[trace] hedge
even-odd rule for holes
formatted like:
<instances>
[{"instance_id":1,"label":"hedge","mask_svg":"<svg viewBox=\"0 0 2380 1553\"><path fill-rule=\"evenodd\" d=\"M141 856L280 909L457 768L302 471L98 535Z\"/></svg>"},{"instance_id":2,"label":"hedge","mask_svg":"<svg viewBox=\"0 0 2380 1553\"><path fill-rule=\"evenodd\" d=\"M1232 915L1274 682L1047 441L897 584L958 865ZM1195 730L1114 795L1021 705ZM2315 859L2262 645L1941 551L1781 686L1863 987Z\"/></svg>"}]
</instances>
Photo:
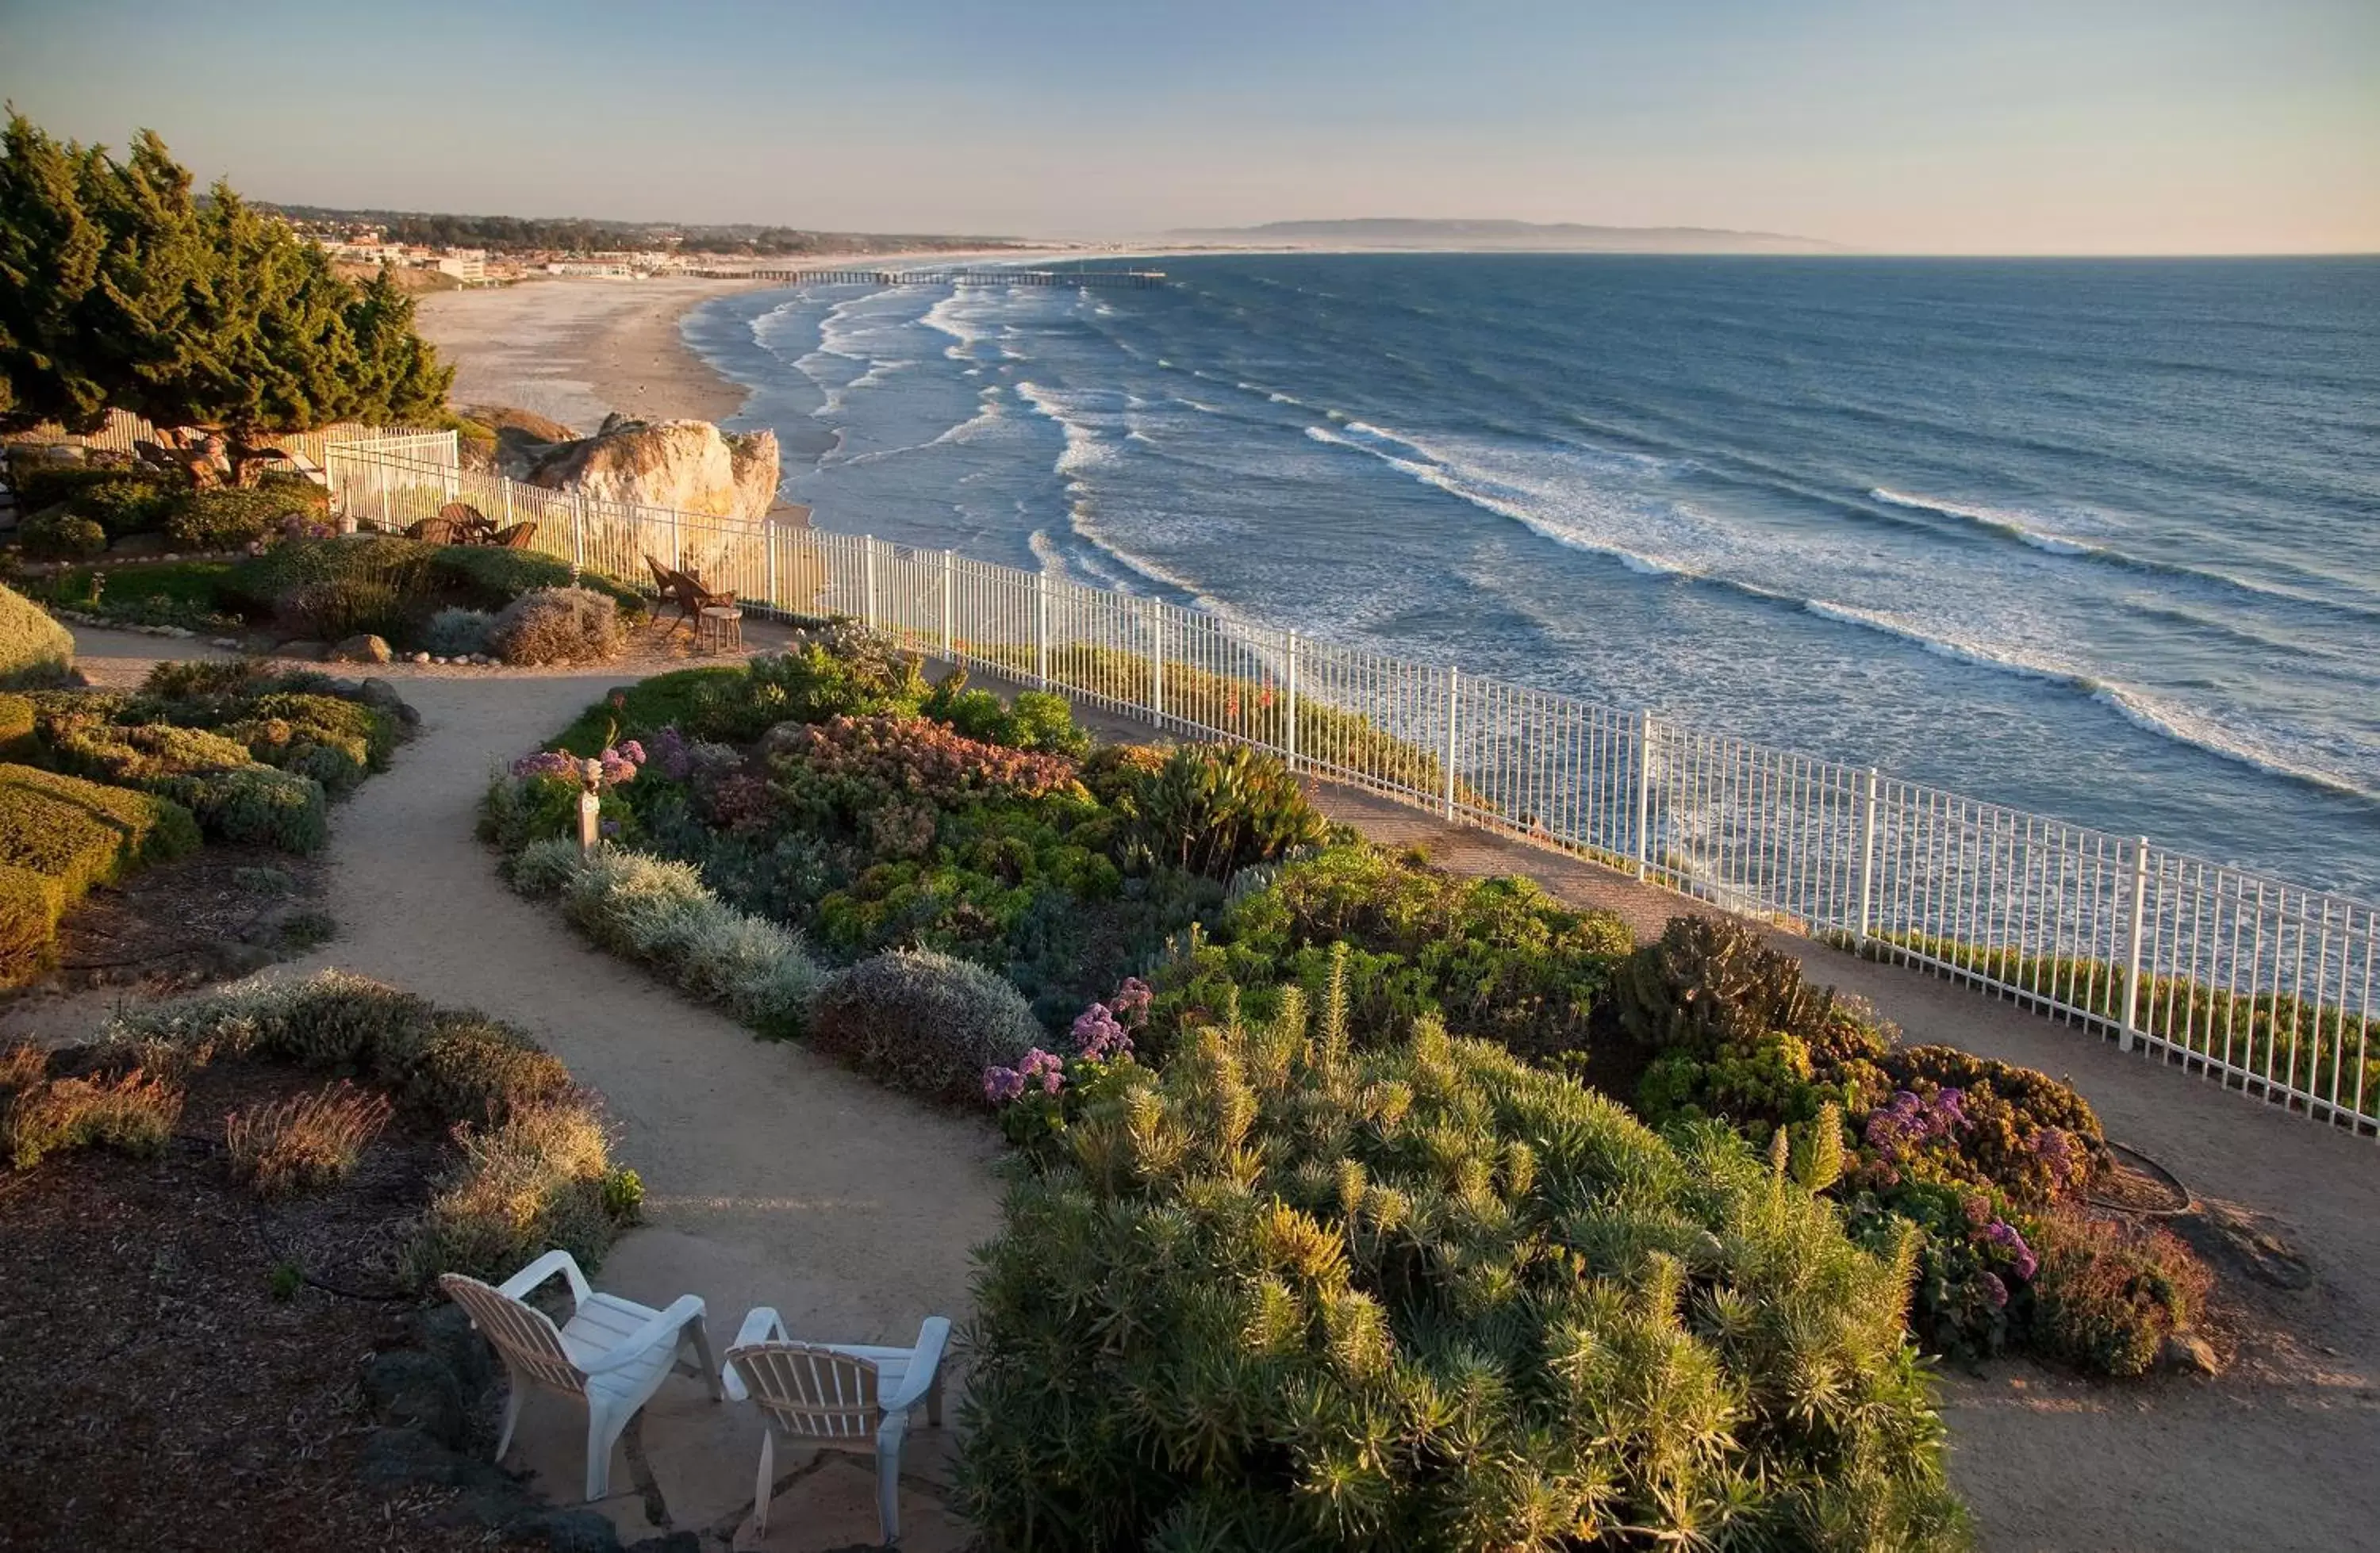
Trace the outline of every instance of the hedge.
<instances>
[{"instance_id":1,"label":"hedge","mask_svg":"<svg viewBox=\"0 0 2380 1553\"><path fill-rule=\"evenodd\" d=\"M196 829L188 811L164 800L26 767L0 764L0 985L20 985L54 963L58 921L93 885L113 882L138 863L177 855L196 846Z\"/></svg>"},{"instance_id":2,"label":"hedge","mask_svg":"<svg viewBox=\"0 0 2380 1553\"><path fill-rule=\"evenodd\" d=\"M0 586L0 688L56 685L66 680L73 665L74 642L67 629L42 609L13 590Z\"/></svg>"}]
</instances>

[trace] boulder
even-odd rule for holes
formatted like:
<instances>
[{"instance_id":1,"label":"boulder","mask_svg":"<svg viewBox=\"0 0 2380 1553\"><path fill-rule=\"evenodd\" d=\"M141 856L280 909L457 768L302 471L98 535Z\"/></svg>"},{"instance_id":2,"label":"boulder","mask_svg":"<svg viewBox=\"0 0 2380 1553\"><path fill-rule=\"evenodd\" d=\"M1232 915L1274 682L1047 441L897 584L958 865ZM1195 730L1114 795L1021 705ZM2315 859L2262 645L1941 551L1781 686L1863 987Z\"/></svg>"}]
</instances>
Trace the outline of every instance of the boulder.
<instances>
[{"instance_id":1,"label":"boulder","mask_svg":"<svg viewBox=\"0 0 2380 1553\"><path fill-rule=\"evenodd\" d=\"M779 449L772 431L727 435L712 423L698 420L638 421L611 417L594 437L554 444L537 456L525 472L525 483L554 490L579 488L595 498L758 522L766 516L775 500L780 475Z\"/></svg>"},{"instance_id":2,"label":"boulder","mask_svg":"<svg viewBox=\"0 0 2380 1553\"><path fill-rule=\"evenodd\" d=\"M2187 1329L2168 1334L2162 1346L2160 1359L2168 1369L2216 1377L2224 1372L2218 1353L2208 1341Z\"/></svg>"},{"instance_id":3,"label":"boulder","mask_svg":"<svg viewBox=\"0 0 2380 1553\"><path fill-rule=\"evenodd\" d=\"M386 663L392 661L394 654L390 645L377 635L360 634L340 640L328 652L329 661L344 662Z\"/></svg>"}]
</instances>

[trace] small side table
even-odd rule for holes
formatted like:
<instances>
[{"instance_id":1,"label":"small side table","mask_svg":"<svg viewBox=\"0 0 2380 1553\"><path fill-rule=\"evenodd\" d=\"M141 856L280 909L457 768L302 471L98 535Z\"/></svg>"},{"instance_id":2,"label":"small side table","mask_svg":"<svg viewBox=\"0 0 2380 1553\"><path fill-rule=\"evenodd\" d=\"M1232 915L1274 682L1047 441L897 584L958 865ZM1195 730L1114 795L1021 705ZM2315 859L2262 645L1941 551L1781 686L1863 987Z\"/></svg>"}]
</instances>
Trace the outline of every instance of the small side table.
<instances>
[{"instance_id":1,"label":"small side table","mask_svg":"<svg viewBox=\"0 0 2380 1553\"><path fill-rule=\"evenodd\" d=\"M699 654L742 649L740 608L722 606L703 607L698 613L696 634L696 649Z\"/></svg>"}]
</instances>

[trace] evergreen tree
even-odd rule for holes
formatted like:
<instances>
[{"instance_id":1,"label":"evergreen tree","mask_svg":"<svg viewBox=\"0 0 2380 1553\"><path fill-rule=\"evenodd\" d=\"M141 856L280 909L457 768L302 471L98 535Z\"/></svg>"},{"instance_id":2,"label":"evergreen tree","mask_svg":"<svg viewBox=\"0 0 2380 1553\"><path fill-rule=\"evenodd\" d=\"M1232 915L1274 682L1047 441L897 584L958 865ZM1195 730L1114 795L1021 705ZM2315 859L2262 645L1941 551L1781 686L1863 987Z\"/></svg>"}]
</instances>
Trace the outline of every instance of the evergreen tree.
<instances>
[{"instance_id":1,"label":"evergreen tree","mask_svg":"<svg viewBox=\"0 0 2380 1553\"><path fill-rule=\"evenodd\" d=\"M345 419L384 423L437 417L452 375L413 328L413 305L385 273L360 288L339 277L322 250L218 183L203 201L159 138L143 130L120 164L97 147L62 146L12 109L0 151L0 426L55 419L78 431L94 428L113 406L165 425L225 429L236 443Z\"/></svg>"}]
</instances>

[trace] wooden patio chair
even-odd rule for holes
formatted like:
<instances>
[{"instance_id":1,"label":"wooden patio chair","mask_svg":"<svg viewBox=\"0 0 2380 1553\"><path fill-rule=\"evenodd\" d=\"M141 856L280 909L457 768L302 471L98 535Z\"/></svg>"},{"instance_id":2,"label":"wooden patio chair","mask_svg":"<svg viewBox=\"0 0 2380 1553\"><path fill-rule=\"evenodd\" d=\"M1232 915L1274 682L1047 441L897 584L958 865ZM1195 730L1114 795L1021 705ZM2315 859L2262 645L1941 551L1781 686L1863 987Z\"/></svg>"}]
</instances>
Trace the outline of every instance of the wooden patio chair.
<instances>
[{"instance_id":1,"label":"wooden patio chair","mask_svg":"<svg viewBox=\"0 0 2380 1553\"><path fill-rule=\"evenodd\" d=\"M525 521L511 525L492 534L485 542L492 546L510 549L528 549L538 526L533 522Z\"/></svg>"},{"instance_id":2,"label":"wooden patio chair","mask_svg":"<svg viewBox=\"0 0 2380 1553\"><path fill-rule=\"evenodd\" d=\"M722 1400L722 1383L706 1333L704 1303L697 1296L684 1295L662 1311L592 1291L568 1251L547 1252L499 1287L455 1273L441 1274L439 1284L468 1314L502 1359L511 1377L495 1458L500 1463L513 1437L526 1394L532 1387L577 1399L586 1409L588 1419L586 1496L590 1502L606 1495L611 1453L621 1431L675 1368L688 1368L705 1378L714 1401ZM574 1314L559 1329L542 1312L525 1303L525 1296L557 1273L565 1280L574 1300Z\"/></svg>"},{"instance_id":3,"label":"wooden patio chair","mask_svg":"<svg viewBox=\"0 0 2380 1553\"><path fill-rule=\"evenodd\" d=\"M427 544L444 546L458 542L455 525L451 519L441 516L419 520L404 529L406 537Z\"/></svg>"},{"instance_id":4,"label":"wooden patio chair","mask_svg":"<svg viewBox=\"0 0 2380 1553\"><path fill-rule=\"evenodd\" d=\"M647 553L645 558L656 579L660 601L675 604L680 613L670 625L668 634L674 635L680 625L698 626L702 611L708 608L735 609L737 601L734 590L714 591L702 583L696 573L664 566Z\"/></svg>"},{"instance_id":5,"label":"wooden patio chair","mask_svg":"<svg viewBox=\"0 0 2380 1553\"><path fill-rule=\"evenodd\" d=\"M485 542L493 527L490 519L476 507L459 501L452 501L442 506L437 516L451 524L458 537L451 542L465 543Z\"/></svg>"},{"instance_id":6,"label":"wooden patio chair","mask_svg":"<svg viewBox=\"0 0 2380 1553\"><path fill-rule=\"evenodd\" d=\"M952 1327L947 1317L929 1317L922 1324L915 1346L904 1348L790 1341L779 1314L769 1306L748 1312L722 1376L730 1398L753 1401L763 1413L764 1428L756 1484L754 1534L764 1536L773 1481L773 1438L781 1429L792 1443L878 1457L880 1534L888 1545L898 1540L899 1459L911 1412L922 1402L932 1426L941 1423L941 1389L939 1366Z\"/></svg>"}]
</instances>

